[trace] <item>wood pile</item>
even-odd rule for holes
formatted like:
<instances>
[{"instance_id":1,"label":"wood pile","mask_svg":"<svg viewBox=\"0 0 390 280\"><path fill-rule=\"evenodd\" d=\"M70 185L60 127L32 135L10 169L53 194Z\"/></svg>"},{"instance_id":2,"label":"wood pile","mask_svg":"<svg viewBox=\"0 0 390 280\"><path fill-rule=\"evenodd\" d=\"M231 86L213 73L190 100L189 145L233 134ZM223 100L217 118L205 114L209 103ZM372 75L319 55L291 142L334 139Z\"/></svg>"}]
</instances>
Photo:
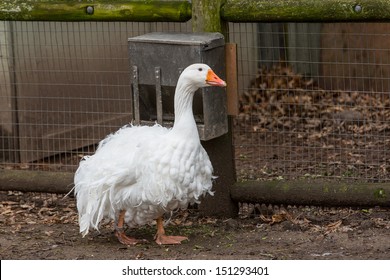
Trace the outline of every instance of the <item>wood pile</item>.
<instances>
[{"instance_id":1,"label":"wood pile","mask_svg":"<svg viewBox=\"0 0 390 280\"><path fill-rule=\"evenodd\" d=\"M390 128L390 122L385 122L390 116L390 102L389 93L375 92L361 92L345 90L326 90L319 88L313 78L306 78L302 75L294 72L291 67L277 65L270 69L259 69L257 76L252 80L250 88L242 93L239 100L240 108L239 120L255 120L258 127L265 128L282 128L295 130L299 128L308 129L328 130L332 127L339 130L340 128L355 133L380 132Z\"/></svg>"}]
</instances>

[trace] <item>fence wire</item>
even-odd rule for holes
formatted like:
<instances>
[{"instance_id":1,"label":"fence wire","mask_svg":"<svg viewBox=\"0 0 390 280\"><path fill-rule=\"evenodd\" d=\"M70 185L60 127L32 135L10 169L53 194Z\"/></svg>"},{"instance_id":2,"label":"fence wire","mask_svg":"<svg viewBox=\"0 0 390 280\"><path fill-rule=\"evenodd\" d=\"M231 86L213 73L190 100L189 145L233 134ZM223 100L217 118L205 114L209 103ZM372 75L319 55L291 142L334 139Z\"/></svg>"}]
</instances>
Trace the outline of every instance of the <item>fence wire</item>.
<instances>
[{"instance_id":1,"label":"fence wire","mask_svg":"<svg viewBox=\"0 0 390 280\"><path fill-rule=\"evenodd\" d=\"M240 115L235 119L234 141L237 175L239 179L292 179L303 177L345 178L374 182L388 181L390 155L389 148L390 80L390 30L388 23L229 23L229 40L238 44ZM131 100L127 45L127 38L154 31L191 32L191 23L61 22L14 22L0 21L0 169L30 169L75 171L81 156L93 153L96 143L105 136L131 120Z\"/></svg>"},{"instance_id":2,"label":"fence wire","mask_svg":"<svg viewBox=\"0 0 390 280\"><path fill-rule=\"evenodd\" d=\"M93 152L98 141L121 126L131 121L131 101L130 80L127 44L127 38L154 31L174 31L181 32L190 31L191 23L137 23L115 22L14 22L0 21L0 168L9 169L31 169L71 171L75 170L81 157Z\"/></svg>"},{"instance_id":3,"label":"fence wire","mask_svg":"<svg viewBox=\"0 0 390 280\"><path fill-rule=\"evenodd\" d=\"M386 23L276 23L269 24L244 23L230 23L231 39L238 43L240 110L240 114L235 120L235 144L237 175L240 180L251 179L265 180L274 179L295 179L303 177L316 178L350 179L372 182L389 182L390 142L389 136L390 126L390 100L389 96L390 84L390 25Z\"/></svg>"}]
</instances>

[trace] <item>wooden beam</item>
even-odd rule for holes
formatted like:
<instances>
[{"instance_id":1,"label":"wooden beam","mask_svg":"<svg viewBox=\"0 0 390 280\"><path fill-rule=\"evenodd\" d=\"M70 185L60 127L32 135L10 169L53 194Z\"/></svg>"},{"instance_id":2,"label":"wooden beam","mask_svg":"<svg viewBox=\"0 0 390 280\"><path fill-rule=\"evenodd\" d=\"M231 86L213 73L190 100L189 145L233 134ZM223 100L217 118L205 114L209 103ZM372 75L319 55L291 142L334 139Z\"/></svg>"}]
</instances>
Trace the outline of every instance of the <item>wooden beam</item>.
<instances>
[{"instance_id":1,"label":"wooden beam","mask_svg":"<svg viewBox=\"0 0 390 280\"><path fill-rule=\"evenodd\" d=\"M276 180L272 181L256 181L238 182L231 190L232 199L241 202L262 203L273 204L296 205L344 206L375 206L390 207L390 184L352 182L339 182L332 180L307 179L303 180L280 181Z\"/></svg>"},{"instance_id":2,"label":"wooden beam","mask_svg":"<svg viewBox=\"0 0 390 280\"><path fill-rule=\"evenodd\" d=\"M74 174L65 172L58 172L21 170L0 170L0 191L11 191L34 192L61 193L68 193L72 189L73 185L73 180Z\"/></svg>"},{"instance_id":3,"label":"wooden beam","mask_svg":"<svg viewBox=\"0 0 390 280\"><path fill-rule=\"evenodd\" d=\"M225 21L238 22L327 22L350 21L390 21L390 1L386 0L359 1L353 0L260 0L227 0L221 9L221 16Z\"/></svg>"},{"instance_id":4,"label":"wooden beam","mask_svg":"<svg viewBox=\"0 0 390 280\"><path fill-rule=\"evenodd\" d=\"M237 44L233 43L226 43L225 47L226 61L226 66L227 96L227 107L228 115L237 116L239 112L238 95L238 86L237 63Z\"/></svg>"},{"instance_id":5,"label":"wooden beam","mask_svg":"<svg viewBox=\"0 0 390 280\"><path fill-rule=\"evenodd\" d=\"M191 17L191 3L185 0L179 1L173 1L151 0L147 1L105 0L84 1L74 0L37 0L33 1L17 0L2 0L0 3L0 20L13 20L52 21L138 21L142 22L159 21L184 22L188 21Z\"/></svg>"}]
</instances>

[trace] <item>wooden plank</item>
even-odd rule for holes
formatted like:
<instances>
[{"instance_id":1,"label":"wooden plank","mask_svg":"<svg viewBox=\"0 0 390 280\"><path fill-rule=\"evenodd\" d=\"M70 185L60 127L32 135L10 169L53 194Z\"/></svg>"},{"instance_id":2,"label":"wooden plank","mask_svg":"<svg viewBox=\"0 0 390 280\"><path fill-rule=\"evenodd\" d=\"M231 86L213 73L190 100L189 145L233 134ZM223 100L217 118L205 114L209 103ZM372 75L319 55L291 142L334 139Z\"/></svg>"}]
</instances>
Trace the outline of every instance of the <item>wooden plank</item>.
<instances>
[{"instance_id":1,"label":"wooden plank","mask_svg":"<svg viewBox=\"0 0 390 280\"><path fill-rule=\"evenodd\" d=\"M338 21L386 21L390 20L390 2L386 0L365 1L347 0L262 0L227 0L225 4L221 7L221 16L223 20L235 22L320 22L329 21L333 22Z\"/></svg>"},{"instance_id":2,"label":"wooden plank","mask_svg":"<svg viewBox=\"0 0 390 280\"><path fill-rule=\"evenodd\" d=\"M324 89L329 90L359 91L364 92L383 92L386 96L390 89L389 76L390 78L389 51L390 39L387 35L390 29L390 23L327 23L322 25L321 48L320 66L319 86Z\"/></svg>"},{"instance_id":3,"label":"wooden plank","mask_svg":"<svg viewBox=\"0 0 390 280\"><path fill-rule=\"evenodd\" d=\"M225 47L226 61L226 69L227 91L227 109L228 115L237 116L239 112L238 88L237 64L237 44L233 43L226 43Z\"/></svg>"},{"instance_id":4,"label":"wooden plank","mask_svg":"<svg viewBox=\"0 0 390 280\"><path fill-rule=\"evenodd\" d=\"M63 0L39 0L35 1L15 0L2 0L0 3L0 20L8 20L51 21L123 21L154 22L158 21L185 22L191 18L191 3L188 1L162 1L158 0L140 1L114 0L75 1Z\"/></svg>"},{"instance_id":5,"label":"wooden plank","mask_svg":"<svg viewBox=\"0 0 390 280\"><path fill-rule=\"evenodd\" d=\"M332 206L377 206L390 207L390 202L389 194L390 192L390 184L368 183L364 183L336 182L335 180L315 179L303 179L301 180L292 180L254 181L238 182L231 190L232 199L239 202L243 202L292 205L309 205Z\"/></svg>"}]
</instances>

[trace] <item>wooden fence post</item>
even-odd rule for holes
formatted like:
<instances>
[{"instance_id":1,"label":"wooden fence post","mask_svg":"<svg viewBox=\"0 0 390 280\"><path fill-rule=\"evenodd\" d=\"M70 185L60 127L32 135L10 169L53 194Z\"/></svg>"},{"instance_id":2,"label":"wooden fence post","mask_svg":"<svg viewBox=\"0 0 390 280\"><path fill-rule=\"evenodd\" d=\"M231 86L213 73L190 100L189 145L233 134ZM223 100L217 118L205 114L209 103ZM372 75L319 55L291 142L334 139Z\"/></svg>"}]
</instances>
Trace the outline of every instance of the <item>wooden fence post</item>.
<instances>
[{"instance_id":1,"label":"wooden fence post","mask_svg":"<svg viewBox=\"0 0 390 280\"><path fill-rule=\"evenodd\" d=\"M199 207L200 211L204 215L224 217L234 217L238 215L238 204L231 199L230 190L235 183L236 179L235 175L234 160L232 142L232 131L231 127L232 121L229 116L229 133L211 140L202 142L203 147L206 149L214 168L214 175L218 176L213 185L213 189L215 192L214 196L207 196L203 199ZM212 1L200 0L192 0L192 23L194 32L219 32L225 35L226 40L227 29L221 20L220 15L221 0Z\"/></svg>"}]
</instances>

